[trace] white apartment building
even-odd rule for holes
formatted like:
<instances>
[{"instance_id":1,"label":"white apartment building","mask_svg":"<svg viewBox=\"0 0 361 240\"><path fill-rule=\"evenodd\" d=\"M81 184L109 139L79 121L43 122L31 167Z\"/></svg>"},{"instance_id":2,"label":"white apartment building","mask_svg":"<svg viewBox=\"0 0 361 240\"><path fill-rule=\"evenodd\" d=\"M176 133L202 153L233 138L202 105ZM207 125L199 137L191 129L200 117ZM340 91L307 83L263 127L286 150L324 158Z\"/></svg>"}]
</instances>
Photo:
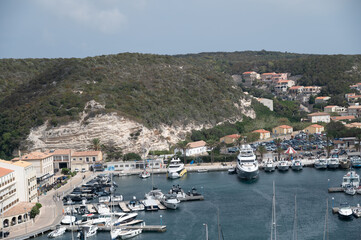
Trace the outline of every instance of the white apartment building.
<instances>
[{"instance_id":1,"label":"white apartment building","mask_svg":"<svg viewBox=\"0 0 361 240\"><path fill-rule=\"evenodd\" d=\"M331 105L324 107L324 112L331 113L333 112L338 113L346 113L347 111L348 110L344 107L342 107L335 105Z\"/></svg>"},{"instance_id":2,"label":"white apartment building","mask_svg":"<svg viewBox=\"0 0 361 240\"><path fill-rule=\"evenodd\" d=\"M62 168L66 168L71 169L71 160L70 162L71 156L73 151L70 149L59 149L55 150L50 150L45 153L53 156L54 168L55 169L61 170Z\"/></svg>"},{"instance_id":3,"label":"white apartment building","mask_svg":"<svg viewBox=\"0 0 361 240\"><path fill-rule=\"evenodd\" d=\"M203 155L207 154L207 151L206 142L202 140L200 141L192 142L188 143L186 151L186 156L196 156ZM174 152L175 152L175 154L180 151L183 156L183 149L178 149L176 148Z\"/></svg>"},{"instance_id":4,"label":"white apartment building","mask_svg":"<svg viewBox=\"0 0 361 240\"><path fill-rule=\"evenodd\" d=\"M318 112L314 113L308 114L308 119L309 117L310 122L314 123L321 122L329 123L330 121L330 114L328 113L321 112Z\"/></svg>"},{"instance_id":5,"label":"white apartment building","mask_svg":"<svg viewBox=\"0 0 361 240\"><path fill-rule=\"evenodd\" d=\"M42 188L53 184L54 182L54 173L53 156L51 155L40 152L32 152L30 153L25 155L21 157L21 160L32 164L36 172L37 182L41 191ZM15 161L20 160L19 158L16 158L12 160Z\"/></svg>"},{"instance_id":6,"label":"white apartment building","mask_svg":"<svg viewBox=\"0 0 361 240\"><path fill-rule=\"evenodd\" d=\"M0 167L10 169L14 171L16 176L16 187L18 194L19 201L24 202L36 202L38 194L37 195L37 190L36 171L32 164L28 162L23 161L19 161L11 162L13 161L0 160Z\"/></svg>"},{"instance_id":7,"label":"white apartment building","mask_svg":"<svg viewBox=\"0 0 361 240\"><path fill-rule=\"evenodd\" d=\"M15 174L14 170L9 169L1 167L0 168L0 206L2 210L4 212L10 208L18 202L19 200L17 197L16 181Z\"/></svg>"},{"instance_id":8,"label":"white apartment building","mask_svg":"<svg viewBox=\"0 0 361 240\"><path fill-rule=\"evenodd\" d=\"M352 115L357 117L361 116L361 106L359 105L355 105L353 106L349 106L348 109L348 115Z\"/></svg>"}]
</instances>

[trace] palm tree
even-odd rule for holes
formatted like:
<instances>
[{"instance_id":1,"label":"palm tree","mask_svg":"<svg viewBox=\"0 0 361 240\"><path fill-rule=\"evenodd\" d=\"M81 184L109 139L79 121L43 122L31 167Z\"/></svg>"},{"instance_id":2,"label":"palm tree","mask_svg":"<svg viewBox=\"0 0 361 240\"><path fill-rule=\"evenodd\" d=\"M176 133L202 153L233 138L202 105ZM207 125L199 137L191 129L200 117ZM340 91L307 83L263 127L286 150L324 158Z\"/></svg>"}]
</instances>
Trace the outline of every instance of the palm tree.
<instances>
[{"instance_id":1,"label":"palm tree","mask_svg":"<svg viewBox=\"0 0 361 240\"><path fill-rule=\"evenodd\" d=\"M215 140L211 139L212 140L208 140L206 143L207 147L211 149L211 163L213 166L214 158L214 149L218 146L219 142Z\"/></svg>"},{"instance_id":2,"label":"palm tree","mask_svg":"<svg viewBox=\"0 0 361 240\"><path fill-rule=\"evenodd\" d=\"M279 147L282 142L283 141L279 138L277 138L273 140L277 147Z\"/></svg>"},{"instance_id":3,"label":"palm tree","mask_svg":"<svg viewBox=\"0 0 361 240\"><path fill-rule=\"evenodd\" d=\"M277 147L276 151L278 155L278 161L280 161L280 157L283 152L283 149L281 147Z\"/></svg>"},{"instance_id":4,"label":"palm tree","mask_svg":"<svg viewBox=\"0 0 361 240\"><path fill-rule=\"evenodd\" d=\"M95 151L100 151L101 147L100 140L99 138L95 138L91 140L91 143L90 148L94 150Z\"/></svg>"},{"instance_id":5,"label":"palm tree","mask_svg":"<svg viewBox=\"0 0 361 240\"><path fill-rule=\"evenodd\" d=\"M262 145L258 147L258 152L259 152L261 156L261 160L263 161L263 156L267 151L265 147L265 146Z\"/></svg>"},{"instance_id":6,"label":"palm tree","mask_svg":"<svg viewBox=\"0 0 361 240\"><path fill-rule=\"evenodd\" d=\"M177 148L182 150L183 154L184 162L185 165L186 163L186 151L189 147L188 143L190 142L187 141L182 141L178 142L176 146Z\"/></svg>"},{"instance_id":7,"label":"palm tree","mask_svg":"<svg viewBox=\"0 0 361 240\"><path fill-rule=\"evenodd\" d=\"M329 145L329 141L331 137L332 139L332 135L328 133L326 133L326 138L327 146L326 144L327 153L327 157L330 157L331 146Z\"/></svg>"}]
</instances>

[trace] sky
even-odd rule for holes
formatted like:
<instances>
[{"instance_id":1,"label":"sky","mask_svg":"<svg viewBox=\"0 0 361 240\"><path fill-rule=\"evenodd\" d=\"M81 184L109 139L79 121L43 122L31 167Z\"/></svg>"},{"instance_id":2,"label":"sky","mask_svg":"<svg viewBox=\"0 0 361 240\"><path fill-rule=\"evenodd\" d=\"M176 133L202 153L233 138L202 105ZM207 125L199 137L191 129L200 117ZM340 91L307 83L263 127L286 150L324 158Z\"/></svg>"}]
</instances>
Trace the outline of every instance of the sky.
<instances>
[{"instance_id":1,"label":"sky","mask_svg":"<svg viewBox=\"0 0 361 240\"><path fill-rule=\"evenodd\" d=\"M57 58L82 57L129 52L133 52L171 55L204 52L229 52L251 50L261 50L303 53L326 54L361 54L361 0L180 0L36 0L0 0L0 58Z\"/></svg>"}]
</instances>

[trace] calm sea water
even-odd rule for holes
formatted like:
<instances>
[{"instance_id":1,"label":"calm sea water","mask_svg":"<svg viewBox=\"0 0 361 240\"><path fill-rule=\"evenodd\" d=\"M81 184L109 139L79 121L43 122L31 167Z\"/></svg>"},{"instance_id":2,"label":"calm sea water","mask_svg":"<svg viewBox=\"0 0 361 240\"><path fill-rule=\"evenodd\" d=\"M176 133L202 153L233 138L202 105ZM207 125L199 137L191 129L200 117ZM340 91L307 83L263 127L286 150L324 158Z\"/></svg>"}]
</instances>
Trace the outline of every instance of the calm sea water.
<instances>
[{"instance_id":1,"label":"calm sea water","mask_svg":"<svg viewBox=\"0 0 361 240\"><path fill-rule=\"evenodd\" d=\"M322 239L326 212L326 199L329 199L329 214L328 219L329 239L361 239L361 219L355 218L351 221L343 221L331 212L332 205L337 206L341 203L346 201L354 206L361 201L361 195L349 196L342 193L329 194L327 190L328 186L339 186L346 171L342 170L318 170L311 168L306 168L299 172L290 171L283 173L279 172L269 173L261 172L258 180L251 182L245 182L238 179L236 175L230 175L225 172L189 173L184 179L168 180L165 175L154 175L153 180L154 184L164 192L169 191L173 184L179 184L186 192L194 186L204 195L205 201L181 202L179 209L154 212L139 212L138 219L142 219L149 225L157 225L161 223L167 225L167 231L163 233L144 233L132 239L140 240L151 239L205 239L205 228L202 223L208 224L209 232L209 239L218 239L217 224L217 209L219 209L220 222L224 239L270 239L270 231L272 207L272 182L275 181L276 187L276 207L278 239L292 240L295 203L294 199L297 194L297 205L298 239ZM139 199L143 198L145 193L150 191L152 183L151 179L142 180L136 176L131 176L113 179L119 184L116 194L121 194L129 201L134 195ZM93 239L110 239L109 233L101 232ZM71 239L71 233L65 235L56 239ZM45 235L35 239L46 239Z\"/></svg>"}]
</instances>

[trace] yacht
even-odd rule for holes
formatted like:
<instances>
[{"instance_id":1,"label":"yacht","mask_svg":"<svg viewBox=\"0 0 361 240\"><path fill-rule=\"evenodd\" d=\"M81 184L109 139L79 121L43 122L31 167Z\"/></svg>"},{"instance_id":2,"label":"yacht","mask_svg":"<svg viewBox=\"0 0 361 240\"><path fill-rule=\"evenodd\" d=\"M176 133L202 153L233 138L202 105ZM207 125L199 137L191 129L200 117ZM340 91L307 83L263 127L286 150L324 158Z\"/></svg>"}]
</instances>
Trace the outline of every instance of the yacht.
<instances>
[{"instance_id":1,"label":"yacht","mask_svg":"<svg viewBox=\"0 0 361 240\"><path fill-rule=\"evenodd\" d=\"M109 196L101 196L103 197L99 197L98 201L100 202L98 203L109 203L111 199L111 197Z\"/></svg>"},{"instance_id":2,"label":"yacht","mask_svg":"<svg viewBox=\"0 0 361 240\"><path fill-rule=\"evenodd\" d=\"M151 176L149 172L144 169L139 175L140 178L145 179L150 177Z\"/></svg>"},{"instance_id":3,"label":"yacht","mask_svg":"<svg viewBox=\"0 0 361 240\"><path fill-rule=\"evenodd\" d=\"M144 206L146 211L158 211L159 208L158 205L159 202L157 200L153 199L146 199L141 202L145 205Z\"/></svg>"},{"instance_id":4,"label":"yacht","mask_svg":"<svg viewBox=\"0 0 361 240\"><path fill-rule=\"evenodd\" d=\"M343 204L342 203L338 211L338 213L340 218L349 219L352 217L353 213L351 207L346 203Z\"/></svg>"},{"instance_id":5,"label":"yacht","mask_svg":"<svg viewBox=\"0 0 361 240\"><path fill-rule=\"evenodd\" d=\"M154 188L153 187L153 191L152 189L149 193L145 194L145 199L151 199L160 200L162 199L164 195L161 191L160 189Z\"/></svg>"},{"instance_id":6,"label":"yacht","mask_svg":"<svg viewBox=\"0 0 361 240\"><path fill-rule=\"evenodd\" d=\"M361 167L361 158L356 156L357 157L353 157L351 160L351 163L352 167L357 168Z\"/></svg>"},{"instance_id":7,"label":"yacht","mask_svg":"<svg viewBox=\"0 0 361 240\"><path fill-rule=\"evenodd\" d=\"M56 229L51 232L47 235L49 238L53 238L63 235L65 233L66 229L65 227L60 227Z\"/></svg>"},{"instance_id":8,"label":"yacht","mask_svg":"<svg viewBox=\"0 0 361 240\"><path fill-rule=\"evenodd\" d=\"M130 230L118 228L119 229L113 229L115 230L111 231L111 239L118 239L116 238L123 239L128 239L136 236L142 233L142 229L130 229Z\"/></svg>"},{"instance_id":9,"label":"yacht","mask_svg":"<svg viewBox=\"0 0 361 240\"><path fill-rule=\"evenodd\" d=\"M339 159L337 158L331 158L327 160L328 168L330 168L334 169L339 167Z\"/></svg>"},{"instance_id":10,"label":"yacht","mask_svg":"<svg viewBox=\"0 0 361 240\"><path fill-rule=\"evenodd\" d=\"M293 160L291 166L292 170L302 170L303 168L303 166L301 160Z\"/></svg>"},{"instance_id":11,"label":"yacht","mask_svg":"<svg viewBox=\"0 0 361 240\"><path fill-rule=\"evenodd\" d=\"M119 202L123 201L123 196L121 195L115 195L111 196L111 201L114 202Z\"/></svg>"},{"instance_id":12,"label":"yacht","mask_svg":"<svg viewBox=\"0 0 361 240\"><path fill-rule=\"evenodd\" d=\"M132 200L127 204L128 208L132 211L143 211L145 207L144 206L141 202L137 200L135 196L133 196L133 200Z\"/></svg>"},{"instance_id":13,"label":"yacht","mask_svg":"<svg viewBox=\"0 0 361 240\"><path fill-rule=\"evenodd\" d=\"M75 216L65 215L61 221L61 224L68 225L72 224L76 221L76 217Z\"/></svg>"},{"instance_id":14,"label":"yacht","mask_svg":"<svg viewBox=\"0 0 361 240\"><path fill-rule=\"evenodd\" d=\"M86 225L88 226L83 226L83 230L85 233L86 238L88 238L97 234L98 227L94 225ZM77 236L79 238L81 238L82 234L80 231Z\"/></svg>"},{"instance_id":15,"label":"yacht","mask_svg":"<svg viewBox=\"0 0 361 240\"><path fill-rule=\"evenodd\" d=\"M114 222L113 223L114 226L124 225L128 225L126 224L129 223L133 221L138 215L138 213L128 213L126 214L125 214L121 216Z\"/></svg>"},{"instance_id":16,"label":"yacht","mask_svg":"<svg viewBox=\"0 0 361 240\"><path fill-rule=\"evenodd\" d=\"M161 200L160 202L166 207L170 209L175 209L173 210L177 209L178 205L180 202L180 200L178 200L176 195L174 194L165 194Z\"/></svg>"},{"instance_id":17,"label":"yacht","mask_svg":"<svg viewBox=\"0 0 361 240\"><path fill-rule=\"evenodd\" d=\"M317 169L326 169L328 164L327 165L327 160L325 159L317 159L314 164L314 167Z\"/></svg>"},{"instance_id":18,"label":"yacht","mask_svg":"<svg viewBox=\"0 0 361 240\"><path fill-rule=\"evenodd\" d=\"M278 164L277 168L278 168L279 171L288 171L289 167L289 165L288 161L284 160L281 160Z\"/></svg>"},{"instance_id":19,"label":"yacht","mask_svg":"<svg viewBox=\"0 0 361 240\"><path fill-rule=\"evenodd\" d=\"M275 171L275 167L276 167L274 162L270 159L268 159L264 164L264 169L266 172L270 172Z\"/></svg>"},{"instance_id":20,"label":"yacht","mask_svg":"<svg viewBox=\"0 0 361 240\"><path fill-rule=\"evenodd\" d=\"M343 177L342 186L343 188L352 187L357 188L359 187L360 179L359 175L354 171L350 171L345 175Z\"/></svg>"},{"instance_id":21,"label":"yacht","mask_svg":"<svg viewBox=\"0 0 361 240\"><path fill-rule=\"evenodd\" d=\"M174 157L170 162L169 166L168 167L167 172L168 178L173 179L179 178L183 176L187 173L187 171L184 166L184 164L180 161L179 157L178 159L174 159Z\"/></svg>"},{"instance_id":22,"label":"yacht","mask_svg":"<svg viewBox=\"0 0 361 240\"><path fill-rule=\"evenodd\" d=\"M237 165L236 169L238 177L242 179L246 179L248 180L257 178L259 174L259 170L258 161L257 163L256 157L251 146L247 144L248 145L242 145L240 151L239 155L237 157Z\"/></svg>"}]
</instances>

